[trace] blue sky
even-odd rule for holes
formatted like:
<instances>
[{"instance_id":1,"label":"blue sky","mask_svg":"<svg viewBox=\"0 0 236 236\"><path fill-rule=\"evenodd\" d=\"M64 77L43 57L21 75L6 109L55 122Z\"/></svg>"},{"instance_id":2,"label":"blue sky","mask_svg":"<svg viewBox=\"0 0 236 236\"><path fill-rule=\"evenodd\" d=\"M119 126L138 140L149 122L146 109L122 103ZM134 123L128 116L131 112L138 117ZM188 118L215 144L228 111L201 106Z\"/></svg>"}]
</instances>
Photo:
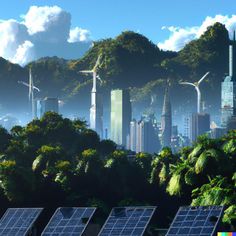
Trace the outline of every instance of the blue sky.
<instances>
[{"instance_id":1,"label":"blue sky","mask_svg":"<svg viewBox=\"0 0 236 236\"><path fill-rule=\"evenodd\" d=\"M68 59L75 59L81 57L84 53L92 45L92 41L117 36L123 31L130 30L143 34L156 44L163 50L179 51L189 42L200 37L208 27L218 21L225 24L231 35L236 26L236 7L235 0L167 0L163 1L159 0L19 0L2 0L0 10L0 56L11 61L22 65L26 64L30 61L46 56L56 56Z\"/></svg>"},{"instance_id":2,"label":"blue sky","mask_svg":"<svg viewBox=\"0 0 236 236\"><path fill-rule=\"evenodd\" d=\"M4 4L1 0L0 17L2 19L7 19L11 18L18 19L20 15L26 13L31 5L43 6L46 5L57 5L63 9L71 13L72 17L72 26L78 26L90 30L93 40L104 38L117 36L121 31L129 29L134 31L138 31L148 37L155 42L161 41L168 37L169 32L161 29L162 26L180 26L180 27L200 25L206 16L215 16L216 14L229 15L236 14L236 5L235 0L157 0L19 0L4 0Z\"/></svg>"}]
</instances>

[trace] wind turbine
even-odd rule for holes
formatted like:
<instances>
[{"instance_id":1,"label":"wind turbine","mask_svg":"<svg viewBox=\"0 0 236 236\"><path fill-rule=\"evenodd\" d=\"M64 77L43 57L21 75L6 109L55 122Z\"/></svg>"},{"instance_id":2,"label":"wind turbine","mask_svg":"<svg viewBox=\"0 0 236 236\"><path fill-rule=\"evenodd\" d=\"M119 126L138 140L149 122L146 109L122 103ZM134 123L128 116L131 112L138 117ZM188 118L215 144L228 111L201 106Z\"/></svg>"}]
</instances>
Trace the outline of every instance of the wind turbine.
<instances>
[{"instance_id":1,"label":"wind turbine","mask_svg":"<svg viewBox=\"0 0 236 236\"><path fill-rule=\"evenodd\" d=\"M102 81L99 75L97 74L98 68L101 64L101 62L102 54L100 54L97 59L95 65L92 70L84 70L80 71L81 73L86 74L92 74L93 78L93 85L91 93L91 99L90 118L90 128L94 130L99 134L100 138L103 138L103 120L102 122L103 112L102 99L99 93L97 93L97 78L101 83Z\"/></svg>"},{"instance_id":2,"label":"wind turbine","mask_svg":"<svg viewBox=\"0 0 236 236\"><path fill-rule=\"evenodd\" d=\"M199 87L202 81L207 77L210 72L207 72L200 80L194 83L186 82L180 82L180 84L187 85L195 86L193 87L196 89L197 93L197 112L200 113L201 111L201 92Z\"/></svg>"},{"instance_id":3,"label":"wind turbine","mask_svg":"<svg viewBox=\"0 0 236 236\"><path fill-rule=\"evenodd\" d=\"M29 70L29 83L27 83L23 81L18 81L18 83L23 85L29 88L29 94L28 92L29 100L29 101L31 104L32 117L34 117L34 90L38 91L39 93L40 91L40 89L38 87L34 86L32 74L31 67Z\"/></svg>"},{"instance_id":4,"label":"wind turbine","mask_svg":"<svg viewBox=\"0 0 236 236\"><path fill-rule=\"evenodd\" d=\"M22 84L26 86L26 87L30 87L31 86L27 83L23 81L18 81L19 84ZM40 92L40 89L38 87L34 86L33 85L33 89L39 92Z\"/></svg>"},{"instance_id":5,"label":"wind turbine","mask_svg":"<svg viewBox=\"0 0 236 236\"><path fill-rule=\"evenodd\" d=\"M100 54L98 57L96 62L95 65L92 70L84 70L80 71L81 73L86 74L92 74L93 76L93 85L92 92L96 92L96 84L97 78L101 81L100 77L97 74L98 67L99 67L101 63L101 59L102 55Z\"/></svg>"}]
</instances>

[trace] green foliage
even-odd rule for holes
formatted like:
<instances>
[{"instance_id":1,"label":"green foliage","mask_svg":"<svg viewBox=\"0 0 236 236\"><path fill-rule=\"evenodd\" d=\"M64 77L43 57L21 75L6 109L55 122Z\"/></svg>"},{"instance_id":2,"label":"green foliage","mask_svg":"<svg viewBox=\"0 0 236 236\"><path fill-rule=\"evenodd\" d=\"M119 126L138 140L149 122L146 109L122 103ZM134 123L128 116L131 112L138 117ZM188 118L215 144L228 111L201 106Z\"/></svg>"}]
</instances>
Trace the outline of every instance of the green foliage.
<instances>
[{"instance_id":1,"label":"green foliage","mask_svg":"<svg viewBox=\"0 0 236 236\"><path fill-rule=\"evenodd\" d=\"M210 181L210 183L205 184L201 186L201 187L194 190L193 195L193 196L198 197L193 200L192 204L195 205L229 205L235 198L235 194L229 183L227 179L221 176L216 176L215 178Z\"/></svg>"},{"instance_id":2,"label":"green foliage","mask_svg":"<svg viewBox=\"0 0 236 236\"><path fill-rule=\"evenodd\" d=\"M58 160L65 158L65 154L62 149L62 148L58 146L55 147L44 145L38 150L38 155L35 159L32 165L33 172L34 171L40 171L44 173L44 174L48 173L51 168L54 167Z\"/></svg>"},{"instance_id":3,"label":"green foliage","mask_svg":"<svg viewBox=\"0 0 236 236\"><path fill-rule=\"evenodd\" d=\"M171 195L181 195L182 191L182 185L181 181L182 183L181 175L179 174L173 174L168 184L167 188L167 192Z\"/></svg>"},{"instance_id":4,"label":"green foliage","mask_svg":"<svg viewBox=\"0 0 236 236\"><path fill-rule=\"evenodd\" d=\"M87 128L86 123L80 120L72 121L54 113L47 113L42 119L32 121L25 127L14 127L10 134L2 130L7 142L0 156L0 200L6 196L10 204L58 206L66 204L71 205L78 203L82 205L102 206L101 217L111 206L135 204L163 205L165 210L164 215L166 223L169 215L175 213L171 206L186 205L191 203L195 206L200 205L224 205L226 209L223 219L225 223L235 227L236 172L234 142L235 138L235 132L231 132L220 139L214 140L202 135L193 146L184 148L177 153L172 153L171 148L164 148L157 154L152 155L145 153L139 153L131 157L128 151L116 149L116 145L110 140L100 140L95 132Z\"/></svg>"},{"instance_id":5,"label":"green foliage","mask_svg":"<svg viewBox=\"0 0 236 236\"><path fill-rule=\"evenodd\" d=\"M232 205L226 209L224 213L225 213L223 218L223 222L227 223L231 225L234 225L234 229L231 230L235 230L236 229L235 224L236 226L236 204L235 204L233 205Z\"/></svg>"},{"instance_id":6,"label":"green foliage","mask_svg":"<svg viewBox=\"0 0 236 236\"><path fill-rule=\"evenodd\" d=\"M194 185L197 181L198 176L197 175L197 174L194 170L194 168L189 168L184 177L185 178L185 182L187 185L194 186Z\"/></svg>"},{"instance_id":7,"label":"green foliage","mask_svg":"<svg viewBox=\"0 0 236 236\"><path fill-rule=\"evenodd\" d=\"M11 160L7 161L0 162L0 186L3 191L5 195L9 200L23 203L25 199L25 193L28 193L28 197L29 197L33 194L34 188L34 176L31 175L30 171L17 165L15 161L9 161Z\"/></svg>"},{"instance_id":8,"label":"green foliage","mask_svg":"<svg viewBox=\"0 0 236 236\"><path fill-rule=\"evenodd\" d=\"M212 159L211 158L211 157L207 151L206 151L202 153L201 154L197 161L195 165L195 169L197 174L204 172L208 168L210 164Z\"/></svg>"},{"instance_id":9,"label":"green foliage","mask_svg":"<svg viewBox=\"0 0 236 236\"><path fill-rule=\"evenodd\" d=\"M159 182L160 185L167 184L167 183L170 178L170 166L176 162L177 160L177 156L175 156L172 152L170 148L163 148L159 154L155 156L153 161L152 162L152 168L150 180L151 183Z\"/></svg>"},{"instance_id":10,"label":"green foliage","mask_svg":"<svg viewBox=\"0 0 236 236\"><path fill-rule=\"evenodd\" d=\"M230 140L224 144L223 149L226 154L232 156L236 156L236 140L234 139L232 139Z\"/></svg>"},{"instance_id":11,"label":"green foliage","mask_svg":"<svg viewBox=\"0 0 236 236\"><path fill-rule=\"evenodd\" d=\"M5 151L5 150L9 144L11 137L9 133L8 134L7 130L1 127L0 128L0 153Z\"/></svg>"},{"instance_id":12,"label":"green foliage","mask_svg":"<svg viewBox=\"0 0 236 236\"><path fill-rule=\"evenodd\" d=\"M150 174L152 170L151 165L151 163L153 159L152 155L151 155L147 153L137 153L136 156L135 160L138 165L142 168L143 172L143 174L147 177L145 178L149 178Z\"/></svg>"},{"instance_id":13,"label":"green foliage","mask_svg":"<svg viewBox=\"0 0 236 236\"><path fill-rule=\"evenodd\" d=\"M195 162L198 157L201 153L203 149L204 148L202 144L197 144L189 155L188 157L191 162Z\"/></svg>"}]
</instances>

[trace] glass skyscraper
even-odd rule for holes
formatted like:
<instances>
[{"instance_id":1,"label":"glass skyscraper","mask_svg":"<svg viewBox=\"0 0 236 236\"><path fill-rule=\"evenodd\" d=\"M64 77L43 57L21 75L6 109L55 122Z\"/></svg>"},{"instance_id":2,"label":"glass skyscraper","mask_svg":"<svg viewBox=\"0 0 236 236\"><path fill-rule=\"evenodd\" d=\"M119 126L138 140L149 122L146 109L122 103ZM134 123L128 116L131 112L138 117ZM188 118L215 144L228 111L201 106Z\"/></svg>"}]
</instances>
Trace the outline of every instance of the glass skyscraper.
<instances>
[{"instance_id":1,"label":"glass skyscraper","mask_svg":"<svg viewBox=\"0 0 236 236\"><path fill-rule=\"evenodd\" d=\"M47 112L54 112L59 113L59 103L58 98L51 98L47 97L43 99L34 99L34 118L42 118L43 115Z\"/></svg>"},{"instance_id":2,"label":"glass skyscraper","mask_svg":"<svg viewBox=\"0 0 236 236\"><path fill-rule=\"evenodd\" d=\"M128 90L112 90L111 93L111 129L110 127L111 133L111 138L115 143L124 147L128 146L131 116L131 108L130 95Z\"/></svg>"},{"instance_id":3,"label":"glass skyscraper","mask_svg":"<svg viewBox=\"0 0 236 236\"><path fill-rule=\"evenodd\" d=\"M196 141L198 136L205 134L210 131L210 115L206 113L193 113L191 118L191 122L190 131L191 131L190 136L191 142L195 142Z\"/></svg>"},{"instance_id":4,"label":"glass skyscraper","mask_svg":"<svg viewBox=\"0 0 236 236\"><path fill-rule=\"evenodd\" d=\"M236 55L236 47L235 34L234 32L234 37L229 47L229 75L225 77L224 81L222 82L221 89L221 125L222 127L226 127L228 122L232 117L232 116L236 115L236 109L235 111L236 105L236 79L235 75L236 65L236 61L234 58Z\"/></svg>"}]
</instances>

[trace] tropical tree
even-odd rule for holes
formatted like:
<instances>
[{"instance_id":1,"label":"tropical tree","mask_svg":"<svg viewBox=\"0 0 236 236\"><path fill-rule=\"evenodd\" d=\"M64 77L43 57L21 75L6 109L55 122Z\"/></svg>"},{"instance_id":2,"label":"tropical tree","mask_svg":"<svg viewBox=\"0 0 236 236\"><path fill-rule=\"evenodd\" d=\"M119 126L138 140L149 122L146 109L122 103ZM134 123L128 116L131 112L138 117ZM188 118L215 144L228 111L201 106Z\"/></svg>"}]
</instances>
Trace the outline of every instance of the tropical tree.
<instances>
[{"instance_id":1,"label":"tropical tree","mask_svg":"<svg viewBox=\"0 0 236 236\"><path fill-rule=\"evenodd\" d=\"M10 142L11 136L7 131L5 128L1 127L0 128L0 153L4 152L7 147L8 146Z\"/></svg>"},{"instance_id":2,"label":"tropical tree","mask_svg":"<svg viewBox=\"0 0 236 236\"><path fill-rule=\"evenodd\" d=\"M167 183L170 178L170 168L171 164L176 163L177 159L177 156L173 154L170 148L166 147L164 148L163 148L159 154L155 155L153 160L152 163L152 169L150 181L152 183L158 182L160 185L167 184Z\"/></svg>"}]
</instances>

